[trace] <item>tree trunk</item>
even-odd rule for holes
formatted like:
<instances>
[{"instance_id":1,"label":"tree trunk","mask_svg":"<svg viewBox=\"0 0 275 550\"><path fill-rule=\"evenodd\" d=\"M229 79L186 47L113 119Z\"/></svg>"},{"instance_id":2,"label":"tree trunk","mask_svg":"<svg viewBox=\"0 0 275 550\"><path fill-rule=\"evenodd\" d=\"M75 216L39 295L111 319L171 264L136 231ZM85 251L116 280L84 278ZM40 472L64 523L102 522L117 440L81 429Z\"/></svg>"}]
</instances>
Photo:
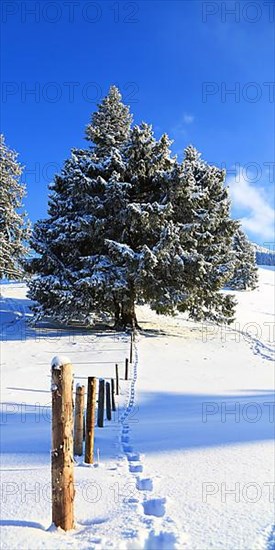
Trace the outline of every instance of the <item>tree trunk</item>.
<instances>
[{"instance_id":1,"label":"tree trunk","mask_svg":"<svg viewBox=\"0 0 275 550\"><path fill-rule=\"evenodd\" d=\"M114 328L117 330L124 330L127 328L142 330L138 323L135 311L135 295L134 288L130 288L130 296L126 300L122 302L118 302L114 296L114 301L115 321Z\"/></svg>"},{"instance_id":2,"label":"tree trunk","mask_svg":"<svg viewBox=\"0 0 275 550\"><path fill-rule=\"evenodd\" d=\"M123 303L122 305L121 316L121 323L124 329L129 327L133 330L136 329L140 329L137 319L135 311L135 306L134 301L130 301L132 302Z\"/></svg>"},{"instance_id":3,"label":"tree trunk","mask_svg":"<svg viewBox=\"0 0 275 550\"><path fill-rule=\"evenodd\" d=\"M115 297L113 299L114 303L115 321L115 328L120 321L121 311L121 304L117 301Z\"/></svg>"}]
</instances>

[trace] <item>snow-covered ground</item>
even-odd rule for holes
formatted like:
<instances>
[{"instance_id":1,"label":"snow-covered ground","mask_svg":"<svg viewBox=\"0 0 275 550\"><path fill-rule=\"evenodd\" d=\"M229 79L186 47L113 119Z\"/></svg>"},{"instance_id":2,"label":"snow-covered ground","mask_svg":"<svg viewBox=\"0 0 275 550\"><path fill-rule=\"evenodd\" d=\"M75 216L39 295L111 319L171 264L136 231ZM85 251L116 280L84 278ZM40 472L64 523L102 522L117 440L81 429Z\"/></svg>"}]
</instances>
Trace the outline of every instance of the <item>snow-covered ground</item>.
<instances>
[{"instance_id":1,"label":"snow-covered ground","mask_svg":"<svg viewBox=\"0 0 275 550\"><path fill-rule=\"evenodd\" d=\"M45 325L35 331L25 323L29 315L25 285L17 283L2 285L1 320L2 341L1 408L1 549L75 548L84 549L163 549L184 548L196 550L221 549L231 550L274 549L272 538L274 518L274 362L274 270L260 268L260 288L252 292L239 292L236 322L232 329L191 322L181 316L173 319L155 315L147 308L139 308L138 318L145 331L136 337L134 358L128 382L123 380L125 356L129 356L129 335L123 333L70 331ZM85 383L87 376L114 377L114 364L119 363L121 393L116 414L111 422L106 421L103 429L96 428L95 447L100 460L96 467L86 465L78 458L75 468L76 496L75 507L76 531L64 533L51 527L50 476L51 421L50 362L54 355L69 355L74 366L75 382Z\"/></svg>"}]
</instances>

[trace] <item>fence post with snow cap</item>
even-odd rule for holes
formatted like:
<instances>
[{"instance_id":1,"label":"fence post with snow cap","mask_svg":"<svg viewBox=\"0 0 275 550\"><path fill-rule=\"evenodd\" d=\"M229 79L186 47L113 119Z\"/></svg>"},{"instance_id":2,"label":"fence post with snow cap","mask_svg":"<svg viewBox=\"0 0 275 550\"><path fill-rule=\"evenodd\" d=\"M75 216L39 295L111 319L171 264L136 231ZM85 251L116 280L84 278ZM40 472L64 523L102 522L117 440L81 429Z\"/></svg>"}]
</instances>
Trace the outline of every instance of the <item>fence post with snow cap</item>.
<instances>
[{"instance_id":1,"label":"fence post with snow cap","mask_svg":"<svg viewBox=\"0 0 275 550\"><path fill-rule=\"evenodd\" d=\"M98 402L98 406L97 425L99 427L103 427L104 425L104 403L105 385L105 381L102 379L100 379L99 382Z\"/></svg>"},{"instance_id":2,"label":"fence post with snow cap","mask_svg":"<svg viewBox=\"0 0 275 550\"><path fill-rule=\"evenodd\" d=\"M86 434L85 443L85 463L92 464L94 460L94 424L95 414L96 392L96 377L88 377L87 401L86 416L86 425L85 430Z\"/></svg>"},{"instance_id":3,"label":"fence post with snow cap","mask_svg":"<svg viewBox=\"0 0 275 550\"><path fill-rule=\"evenodd\" d=\"M84 408L85 390L85 386L78 383L76 387L75 408L74 434L74 454L80 456L83 454L83 443L84 435L83 437L84 425Z\"/></svg>"},{"instance_id":4,"label":"fence post with snow cap","mask_svg":"<svg viewBox=\"0 0 275 550\"><path fill-rule=\"evenodd\" d=\"M66 531L74 528L74 470L73 447L73 383L72 366L69 358L55 356L52 361L51 366L52 384L51 388L52 392L52 443L51 464L52 486L52 520L54 525L61 528Z\"/></svg>"}]
</instances>

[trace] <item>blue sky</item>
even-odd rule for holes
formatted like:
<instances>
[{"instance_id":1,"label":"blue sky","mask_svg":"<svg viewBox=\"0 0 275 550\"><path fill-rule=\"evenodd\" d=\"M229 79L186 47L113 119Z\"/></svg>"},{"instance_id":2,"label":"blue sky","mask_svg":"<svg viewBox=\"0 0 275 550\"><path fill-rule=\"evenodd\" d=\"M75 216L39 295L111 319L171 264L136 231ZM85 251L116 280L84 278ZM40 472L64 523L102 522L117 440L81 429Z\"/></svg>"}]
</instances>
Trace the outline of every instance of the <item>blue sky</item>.
<instances>
[{"instance_id":1,"label":"blue sky","mask_svg":"<svg viewBox=\"0 0 275 550\"><path fill-rule=\"evenodd\" d=\"M174 139L173 151L181 157L184 147L190 143L196 146L207 161L227 168L234 216L241 218L248 235L259 244L274 242L273 224L274 208L274 12L274 0L250 2L185 0L177 1L150 0L133 2L85 1L2 1L1 19L2 23L2 128L8 145L19 152L21 162L26 166L25 175L28 193L25 204L32 221L46 215L48 186L54 174L69 155L72 147L85 146L84 129L94 109L113 83L120 87L125 102L130 105L136 124L144 120L153 124L156 135L166 132Z\"/></svg>"}]
</instances>

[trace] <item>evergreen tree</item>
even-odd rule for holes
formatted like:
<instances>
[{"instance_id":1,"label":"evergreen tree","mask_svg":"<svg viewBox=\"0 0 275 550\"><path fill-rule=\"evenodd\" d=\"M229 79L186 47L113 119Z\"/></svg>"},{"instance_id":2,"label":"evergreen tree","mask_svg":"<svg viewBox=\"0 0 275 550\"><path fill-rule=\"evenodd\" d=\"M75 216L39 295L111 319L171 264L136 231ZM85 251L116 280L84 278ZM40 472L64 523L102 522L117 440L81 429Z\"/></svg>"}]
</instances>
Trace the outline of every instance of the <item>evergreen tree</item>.
<instances>
[{"instance_id":1,"label":"evergreen tree","mask_svg":"<svg viewBox=\"0 0 275 550\"><path fill-rule=\"evenodd\" d=\"M28 296L37 303L33 308L36 319L48 316L64 320L70 318L71 305L72 301L73 269L74 262L78 262L78 242L81 236L78 220L78 209L82 207L85 190L85 182L79 169L80 151L74 151L70 159L66 161L61 174L56 176L54 182L50 187L50 193L48 211L48 217L43 220L39 220L35 223L30 243L36 254L28 263L28 270L34 275L29 283L29 291ZM78 188L78 201L76 197Z\"/></svg>"},{"instance_id":2,"label":"evergreen tree","mask_svg":"<svg viewBox=\"0 0 275 550\"><path fill-rule=\"evenodd\" d=\"M62 320L83 319L89 323L94 312L110 310L111 306L110 301L109 285L115 276L111 271L108 260L104 254L106 250L105 239L115 238L119 226L114 217L120 210L121 194L115 183L124 168L122 156L120 150L124 139L127 140L130 131L131 117L128 107L122 104L120 92L113 86L105 100L104 98L87 129L87 137L95 139L89 150L73 150L71 157L65 164L61 174L56 176L53 184L50 188L49 215L47 219L38 221L34 228L31 244L38 256L30 262L29 269L35 275L30 283L29 296L38 304L34 306L35 320L47 315Z\"/></svg>"},{"instance_id":3,"label":"evergreen tree","mask_svg":"<svg viewBox=\"0 0 275 550\"><path fill-rule=\"evenodd\" d=\"M255 250L253 246L249 241L244 232L239 228L238 228L233 238L233 248L235 259L234 271L228 282L228 286L233 289L242 290L250 289L252 290L257 287L258 279L258 271L256 265Z\"/></svg>"},{"instance_id":4,"label":"evergreen tree","mask_svg":"<svg viewBox=\"0 0 275 550\"><path fill-rule=\"evenodd\" d=\"M114 266L118 266L123 277L120 281L120 291L118 295L119 313L117 321L118 326L138 326L135 311L135 303L153 303L156 299L156 285L159 289L163 283L155 278L156 272L152 272L154 265L161 260L157 258L158 248L168 225L167 218L170 207L166 200L164 191L161 184L164 171L173 167L174 161L170 156L169 146L170 142L165 134L158 142L154 137L151 125L143 124L132 129L125 151L125 169L124 178L127 191L127 199L124 205L124 210L121 214L121 231L117 238L106 241L110 260ZM151 292L155 290L154 296Z\"/></svg>"},{"instance_id":5,"label":"evergreen tree","mask_svg":"<svg viewBox=\"0 0 275 550\"><path fill-rule=\"evenodd\" d=\"M106 162L102 162L103 168L100 177L102 192L100 196L100 220L98 203L94 212L96 223L91 229L91 236L88 249L82 255L74 274L76 278L75 287L75 301L77 306L88 312L87 304L90 304L90 311L97 310L115 315L115 327L137 326L135 311L135 301L143 302L148 294L146 294L147 271L154 246L159 243L161 232L165 224L165 211L168 207L152 199L154 195L157 177L167 165L169 155L165 136L158 142L154 137L150 126L143 124L133 128L126 145L121 150L120 174L114 170L110 178L106 172ZM95 188L90 186L90 199L94 202Z\"/></svg>"},{"instance_id":6,"label":"evergreen tree","mask_svg":"<svg viewBox=\"0 0 275 550\"><path fill-rule=\"evenodd\" d=\"M150 126L143 124L132 130L127 142L120 150L113 145L111 154L105 157L97 158L96 146L90 151L73 151L71 159L67 161L61 175L56 177L52 190L49 207L49 219L36 223L32 243L33 247L40 256L31 261L31 269L38 274L31 282L29 296L39 303L35 307L36 319L48 314L62 320L76 318L90 322L94 314L114 314L117 328L136 323L134 307L136 300L142 301L147 296L145 283L153 249L159 243L164 225L166 205L151 200L155 194L157 178L169 164L169 142L165 136L156 142Z\"/></svg>"},{"instance_id":7,"label":"evergreen tree","mask_svg":"<svg viewBox=\"0 0 275 550\"><path fill-rule=\"evenodd\" d=\"M5 144L4 135L0 135L0 172L1 176L0 199L0 278L5 277L12 279L19 279L24 275L23 264L24 257L27 253L26 241L29 235L29 224L27 221L26 215L22 210L22 200L25 195L25 187L19 183L22 172L22 168L17 159L18 155Z\"/></svg>"},{"instance_id":8,"label":"evergreen tree","mask_svg":"<svg viewBox=\"0 0 275 550\"><path fill-rule=\"evenodd\" d=\"M210 319L217 322L232 322L234 315L234 309L235 301L233 297L226 296L219 292L232 272L234 259L232 252L232 237L236 229L237 223L230 218L230 203L227 190L224 185L225 172L214 166L209 165L200 158L200 154L194 147L190 146L185 149L185 156L180 170L176 168L177 174L171 177L170 189L174 223L178 223L180 231L180 241L183 248L187 253L185 265L184 286L186 290L186 298L178 309L182 311L188 311L191 317L198 320Z\"/></svg>"},{"instance_id":9,"label":"evergreen tree","mask_svg":"<svg viewBox=\"0 0 275 550\"><path fill-rule=\"evenodd\" d=\"M86 129L86 138L90 143L96 159L110 162L111 159L115 160L120 158L118 152L126 142L129 136L132 119L128 106L123 104L121 94L116 86L111 86L107 95L98 106L98 110L92 116L91 122Z\"/></svg>"},{"instance_id":10,"label":"evergreen tree","mask_svg":"<svg viewBox=\"0 0 275 550\"><path fill-rule=\"evenodd\" d=\"M127 107L123 105L118 90L112 86L107 97L102 102L87 129L87 137L92 141L89 150L73 150L60 175L56 176L51 192L48 219L37 222L31 244L39 256L31 261L30 269L36 274L30 285L29 296L39 304L35 306L36 318L48 315L62 320L81 319L90 323L94 316L114 315L116 327L137 326L135 303L149 303L157 312L173 314L177 311L188 311L193 318L200 320L207 318L222 322L232 321L234 299L219 292L233 268L232 238L237 226L230 218L228 194L224 186L224 172L202 161L198 152L192 146L186 149L184 162L180 164L171 156L170 147L171 143L165 134L156 141L151 127L144 123L131 129L131 116Z\"/></svg>"}]
</instances>

